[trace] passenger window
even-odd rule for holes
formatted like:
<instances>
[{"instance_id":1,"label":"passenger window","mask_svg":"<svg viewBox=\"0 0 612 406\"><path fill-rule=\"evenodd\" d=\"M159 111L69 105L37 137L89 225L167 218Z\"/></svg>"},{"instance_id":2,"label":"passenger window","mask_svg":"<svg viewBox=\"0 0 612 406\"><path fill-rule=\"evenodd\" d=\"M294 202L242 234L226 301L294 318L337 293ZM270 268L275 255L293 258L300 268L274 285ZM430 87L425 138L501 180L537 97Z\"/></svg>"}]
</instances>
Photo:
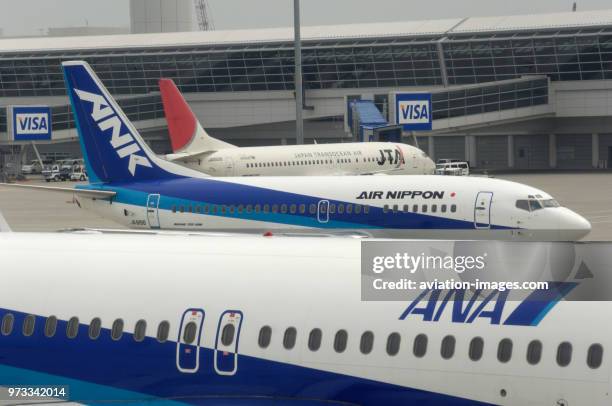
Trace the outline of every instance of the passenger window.
<instances>
[{"instance_id":1,"label":"passenger window","mask_svg":"<svg viewBox=\"0 0 612 406\"><path fill-rule=\"evenodd\" d=\"M175 213L176 213L177 210L176 205L172 205L172 212Z\"/></svg>"},{"instance_id":2,"label":"passenger window","mask_svg":"<svg viewBox=\"0 0 612 406\"><path fill-rule=\"evenodd\" d=\"M237 212L238 214L242 214L244 210L244 205L240 204L242 205L238 205L237 208Z\"/></svg>"},{"instance_id":3,"label":"passenger window","mask_svg":"<svg viewBox=\"0 0 612 406\"><path fill-rule=\"evenodd\" d=\"M77 317L74 317L70 318L67 324L66 333L67 337L71 339L73 339L77 336L78 332L79 324L79 320Z\"/></svg>"},{"instance_id":4,"label":"passenger window","mask_svg":"<svg viewBox=\"0 0 612 406\"><path fill-rule=\"evenodd\" d=\"M455 212L456 212L457 207L454 203L452 206L451 204L450 211L454 213Z\"/></svg>"},{"instance_id":5,"label":"passenger window","mask_svg":"<svg viewBox=\"0 0 612 406\"><path fill-rule=\"evenodd\" d=\"M386 213L390 212L389 211L389 205L385 204L383 208L383 212Z\"/></svg>"},{"instance_id":6,"label":"passenger window","mask_svg":"<svg viewBox=\"0 0 612 406\"><path fill-rule=\"evenodd\" d=\"M500 340L498 347L497 356L497 357L500 362L505 363L511 360L513 348L513 344L511 340L507 338Z\"/></svg>"},{"instance_id":7,"label":"passenger window","mask_svg":"<svg viewBox=\"0 0 612 406\"><path fill-rule=\"evenodd\" d=\"M144 339L146 335L146 329L147 325L145 320L142 319L137 321L135 328L133 337L136 342L142 342Z\"/></svg>"},{"instance_id":8,"label":"passenger window","mask_svg":"<svg viewBox=\"0 0 612 406\"><path fill-rule=\"evenodd\" d=\"M374 339L374 335L371 331L367 331L362 334L360 342L360 352L363 354L368 354L372 351L373 347Z\"/></svg>"},{"instance_id":9,"label":"passenger window","mask_svg":"<svg viewBox=\"0 0 612 406\"><path fill-rule=\"evenodd\" d=\"M306 210L306 208L305 204L300 204L299 207L299 212L300 214L304 214Z\"/></svg>"},{"instance_id":10,"label":"passenger window","mask_svg":"<svg viewBox=\"0 0 612 406\"><path fill-rule=\"evenodd\" d=\"M447 211L447 206L448 205L444 204L442 205L441 206L441 212L444 213Z\"/></svg>"},{"instance_id":11,"label":"passenger window","mask_svg":"<svg viewBox=\"0 0 612 406\"><path fill-rule=\"evenodd\" d=\"M353 209L353 205L351 204L347 204L346 207L346 214L352 214Z\"/></svg>"},{"instance_id":12,"label":"passenger window","mask_svg":"<svg viewBox=\"0 0 612 406\"><path fill-rule=\"evenodd\" d=\"M270 209L270 206L268 204L264 204L266 205L263 205L263 212L265 213L269 213Z\"/></svg>"},{"instance_id":13,"label":"passenger window","mask_svg":"<svg viewBox=\"0 0 612 406\"><path fill-rule=\"evenodd\" d=\"M101 330L101 319L97 317L93 319L92 319L89 326L88 331L88 335L90 339L95 340L99 337Z\"/></svg>"},{"instance_id":14,"label":"passenger window","mask_svg":"<svg viewBox=\"0 0 612 406\"><path fill-rule=\"evenodd\" d=\"M256 204L254 208L255 212L256 213L260 213L261 209L261 205L260 204Z\"/></svg>"},{"instance_id":15,"label":"passenger window","mask_svg":"<svg viewBox=\"0 0 612 406\"><path fill-rule=\"evenodd\" d=\"M246 206L246 213L251 214L253 211L253 205L250 204Z\"/></svg>"},{"instance_id":16,"label":"passenger window","mask_svg":"<svg viewBox=\"0 0 612 406\"><path fill-rule=\"evenodd\" d=\"M420 207L416 204L413 205L413 209L412 211L416 213L418 213L418 207Z\"/></svg>"},{"instance_id":17,"label":"passenger window","mask_svg":"<svg viewBox=\"0 0 612 406\"><path fill-rule=\"evenodd\" d=\"M396 332L392 333L388 336L386 350L388 355L393 356L394 356L398 353L400 348L401 338L400 334Z\"/></svg>"},{"instance_id":18,"label":"passenger window","mask_svg":"<svg viewBox=\"0 0 612 406\"><path fill-rule=\"evenodd\" d=\"M314 329L310 331L308 342L308 348L312 351L316 351L320 348L322 339L322 333L321 329L317 328Z\"/></svg>"},{"instance_id":19,"label":"passenger window","mask_svg":"<svg viewBox=\"0 0 612 406\"><path fill-rule=\"evenodd\" d=\"M184 207L182 204L179 209L180 213L184 213Z\"/></svg>"},{"instance_id":20,"label":"passenger window","mask_svg":"<svg viewBox=\"0 0 612 406\"><path fill-rule=\"evenodd\" d=\"M224 326L222 331L221 338L221 343L225 346L229 346L233 343L234 339L235 332L235 328L234 324L229 323Z\"/></svg>"},{"instance_id":21,"label":"passenger window","mask_svg":"<svg viewBox=\"0 0 612 406\"><path fill-rule=\"evenodd\" d=\"M116 319L113 323L111 330L111 338L116 341L120 339L121 338L123 334L124 322L122 319Z\"/></svg>"},{"instance_id":22,"label":"passenger window","mask_svg":"<svg viewBox=\"0 0 612 406\"><path fill-rule=\"evenodd\" d=\"M413 352L414 356L418 358L422 358L426 353L427 350L428 340L427 336L424 334L420 334L415 337L413 345Z\"/></svg>"},{"instance_id":23,"label":"passenger window","mask_svg":"<svg viewBox=\"0 0 612 406\"><path fill-rule=\"evenodd\" d=\"M480 337L476 337L471 340L469 348L469 358L473 361L477 361L481 359L483 353L484 343L483 339Z\"/></svg>"},{"instance_id":24,"label":"passenger window","mask_svg":"<svg viewBox=\"0 0 612 406\"><path fill-rule=\"evenodd\" d=\"M587 360L587 364L590 368L595 369L599 368L601 366L603 357L603 349L602 345L598 344L593 344L588 348Z\"/></svg>"},{"instance_id":25,"label":"passenger window","mask_svg":"<svg viewBox=\"0 0 612 406\"><path fill-rule=\"evenodd\" d=\"M280 207L280 212L283 213L287 213L287 206L286 204L282 204Z\"/></svg>"},{"instance_id":26,"label":"passenger window","mask_svg":"<svg viewBox=\"0 0 612 406\"><path fill-rule=\"evenodd\" d=\"M423 204L421 208L421 210L423 213L427 213L428 209L428 206L424 204Z\"/></svg>"},{"instance_id":27,"label":"passenger window","mask_svg":"<svg viewBox=\"0 0 612 406\"><path fill-rule=\"evenodd\" d=\"M347 346L348 336L348 334L346 330L339 330L336 334L334 340L334 349L337 353L341 353L345 351Z\"/></svg>"},{"instance_id":28,"label":"passenger window","mask_svg":"<svg viewBox=\"0 0 612 406\"><path fill-rule=\"evenodd\" d=\"M203 208L203 212L204 214L208 214L209 212L209 207L208 205L204 205Z\"/></svg>"},{"instance_id":29,"label":"passenger window","mask_svg":"<svg viewBox=\"0 0 612 406\"><path fill-rule=\"evenodd\" d=\"M8 313L3 316L1 330L2 335L6 336L12 333L14 322L14 316L12 313Z\"/></svg>"},{"instance_id":30,"label":"passenger window","mask_svg":"<svg viewBox=\"0 0 612 406\"><path fill-rule=\"evenodd\" d=\"M366 206L363 206L363 213L365 214L369 214L370 208L368 205L364 205Z\"/></svg>"},{"instance_id":31,"label":"passenger window","mask_svg":"<svg viewBox=\"0 0 612 406\"><path fill-rule=\"evenodd\" d=\"M409 211L409 206L408 204L404 204L403 207L403 211L404 213L408 213Z\"/></svg>"},{"instance_id":32,"label":"passenger window","mask_svg":"<svg viewBox=\"0 0 612 406\"><path fill-rule=\"evenodd\" d=\"M338 204L337 209L337 213L340 214L344 214L344 204Z\"/></svg>"},{"instance_id":33,"label":"passenger window","mask_svg":"<svg viewBox=\"0 0 612 406\"><path fill-rule=\"evenodd\" d=\"M191 344L195 341L197 332L197 325L195 322L191 321L189 322L188 322L184 329L183 336L183 341L187 344Z\"/></svg>"},{"instance_id":34,"label":"passenger window","mask_svg":"<svg viewBox=\"0 0 612 406\"><path fill-rule=\"evenodd\" d=\"M336 211L336 204L332 203L330 203L329 206L329 212L330 214L334 214Z\"/></svg>"},{"instance_id":35,"label":"passenger window","mask_svg":"<svg viewBox=\"0 0 612 406\"><path fill-rule=\"evenodd\" d=\"M284 334L283 341L283 347L288 350L290 350L294 348L296 341L297 332L295 328L294 327L291 327L287 328Z\"/></svg>"},{"instance_id":36,"label":"passenger window","mask_svg":"<svg viewBox=\"0 0 612 406\"><path fill-rule=\"evenodd\" d=\"M354 209L355 214L361 214L362 208L362 206L360 205L355 205L355 211Z\"/></svg>"},{"instance_id":37,"label":"passenger window","mask_svg":"<svg viewBox=\"0 0 612 406\"><path fill-rule=\"evenodd\" d=\"M542 344L539 340L534 340L529 343L527 350L527 362L531 365L535 365L539 363L541 359L542 351Z\"/></svg>"},{"instance_id":38,"label":"passenger window","mask_svg":"<svg viewBox=\"0 0 612 406\"><path fill-rule=\"evenodd\" d=\"M169 334L170 325L168 321L163 321L158 325L157 334L157 338L158 342L163 343L167 341Z\"/></svg>"},{"instance_id":39,"label":"passenger window","mask_svg":"<svg viewBox=\"0 0 612 406\"><path fill-rule=\"evenodd\" d=\"M443 338L443 339L441 343L441 354L442 358L446 359L450 359L454 354L456 341L453 335L448 335Z\"/></svg>"},{"instance_id":40,"label":"passenger window","mask_svg":"<svg viewBox=\"0 0 612 406\"><path fill-rule=\"evenodd\" d=\"M201 205L200 207L199 205L195 207L195 212L198 214L202 213L201 212Z\"/></svg>"},{"instance_id":41,"label":"passenger window","mask_svg":"<svg viewBox=\"0 0 612 406\"><path fill-rule=\"evenodd\" d=\"M55 316L49 316L46 320L44 330L44 335L48 338L50 338L54 336L56 332L57 328L57 317Z\"/></svg>"},{"instance_id":42,"label":"passenger window","mask_svg":"<svg viewBox=\"0 0 612 406\"><path fill-rule=\"evenodd\" d=\"M211 205L210 211L211 209L211 214L216 214L217 212L217 206L215 205Z\"/></svg>"},{"instance_id":43,"label":"passenger window","mask_svg":"<svg viewBox=\"0 0 612 406\"><path fill-rule=\"evenodd\" d=\"M264 348L264 349L268 347L271 341L271 337L272 331L270 326L263 326L260 330L258 338L258 344L260 348Z\"/></svg>"},{"instance_id":44,"label":"passenger window","mask_svg":"<svg viewBox=\"0 0 612 406\"><path fill-rule=\"evenodd\" d=\"M437 205L435 204L433 204L431 208L431 212L434 213L438 212L437 211Z\"/></svg>"},{"instance_id":45,"label":"passenger window","mask_svg":"<svg viewBox=\"0 0 612 406\"><path fill-rule=\"evenodd\" d=\"M296 204L291 204L289 210L291 214L295 214L297 210L297 208Z\"/></svg>"},{"instance_id":46,"label":"passenger window","mask_svg":"<svg viewBox=\"0 0 612 406\"><path fill-rule=\"evenodd\" d=\"M394 204L393 207L393 213L397 213L399 209L398 205L396 204Z\"/></svg>"},{"instance_id":47,"label":"passenger window","mask_svg":"<svg viewBox=\"0 0 612 406\"><path fill-rule=\"evenodd\" d=\"M32 335L34 331L35 323L35 316L33 315L27 315L24 319L22 326L22 333L23 335L28 337Z\"/></svg>"},{"instance_id":48,"label":"passenger window","mask_svg":"<svg viewBox=\"0 0 612 406\"><path fill-rule=\"evenodd\" d=\"M316 205L314 204L310 204L309 206L309 210L310 214L315 214L317 209Z\"/></svg>"},{"instance_id":49,"label":"passenger window","mask_svg":"<svg viewBox=\"0 0 612 406\"><path fill-rule=\"evenodd\" d=\"M568 342L563 342L558 346L556 359L559 366L564 367L569 365L571 361L572 355L572 345Z\"/></svg>"}]
</instances>

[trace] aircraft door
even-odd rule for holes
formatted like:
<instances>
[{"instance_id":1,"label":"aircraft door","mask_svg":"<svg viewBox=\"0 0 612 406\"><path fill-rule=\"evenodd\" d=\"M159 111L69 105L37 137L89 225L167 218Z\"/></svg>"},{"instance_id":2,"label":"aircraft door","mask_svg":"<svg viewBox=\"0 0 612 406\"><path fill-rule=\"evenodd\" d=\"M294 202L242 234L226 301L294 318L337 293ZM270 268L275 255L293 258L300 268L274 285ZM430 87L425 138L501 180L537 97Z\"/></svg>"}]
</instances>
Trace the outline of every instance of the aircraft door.
<instances>
[{"instance_id":1,"label":"aircraft door","mask_svg":"<svg viewBox=\"0 0 612 406\"><path fill-rule=\"evenodd\" d=\"M329 220L329 201L327 200L320 200L318 204L317 214L317 218L320 223L327 223Z\"/></svg>"},{"instance_id":2,"label":"aircraft door","mask_svg":"<svg viewBox=\"0 0 612 406\"><path fill-rule=\"evenodd\" d=\"M493 192L479 192L476 198L474 210L474 224L476 229L489 229L491 225L490 216L491 218L491 212L490 214Z\"/></svg>"},{"instance_id":3,"label":"aircraft door","mask_svg":"<svg viewBox=\"0 0 612 406\"><path fill-rule=\"evenodd\" d=\"M184 373L194 373L198 371L199 367L199 356L200 344L205 315L204 310L192 308L184 312L181 319L178 340L177 339L176 361L178 370Z\"/></svg>"},{"instance_id":4,"label":"aircraft door","mask_svg":"<svg viewBox=\"0 0 612 406\"><path fill-rule=\"evenodd\" d=\"M149 194L147 201L147 219L150 229L160 229L159 213L158 209L160 200L160 194Z\"/></svg>"},{"instance_id":5,"label":"aircraft door","mask_svg":"<svg viewBox=\"0 0 612 406\"><path fill-rule=\"evenodd\" d=\"M231 376L237 372L238 364L238 349L241 327L243 316L242 312L235 310L228 310L223 313L219 320L216 336L214 356L214 368L217 374Z\"/></svg>"}]
</instances>

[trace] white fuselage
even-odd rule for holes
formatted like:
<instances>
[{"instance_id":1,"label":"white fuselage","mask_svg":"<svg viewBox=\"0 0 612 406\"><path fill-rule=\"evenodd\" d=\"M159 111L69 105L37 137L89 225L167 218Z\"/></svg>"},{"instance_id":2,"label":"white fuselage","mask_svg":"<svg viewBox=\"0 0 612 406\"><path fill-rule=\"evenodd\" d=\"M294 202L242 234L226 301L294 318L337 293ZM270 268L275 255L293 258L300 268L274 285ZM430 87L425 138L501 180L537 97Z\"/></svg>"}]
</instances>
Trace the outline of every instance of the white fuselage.
<instances>
[{"instance_id":1,"label":"white fuselage","mask_svg":"<svg viewBox=\"0 0 612 406\"><path fill-rule=\"evenodd\" d=\"M381 174L397 175L416 174L434 174L435 163L419 149L406 144L382 142L372 142L368 143L346 143L279 146L229 148L182 158L180 153L166 156L172 161L214 176L306 176Z\"/></svg>"},{"instance_id":2,"label":"white fuselage","mask_svg":"<svg viewBox=\"0 0 612 406\"><path fill-rule=\"evenodd\" d=\"M451 303L437 322L427 322L420 316L400 317L410 302L369 302L360 300L360 240L323 238L71 235L0 234L0 256L3 262L3 282L0 286L1 318L13 313L14 325L11 332L0 336L0 382L23 376L21 384L69 384L76 399L95 400L95 392L107 400L170 397L190 403L207 397L253 399L280 398L289 403L297 398L368 405L445 404L487 404L525 406L576 405L603 406L611 403L612 306L607 302L560 302L535 326L504 325L503 321L518 303L505 302L501 324L482 314L470 323L451 321ZM561 342L571 343L572 350L569 365L559 366L557 351ZM535 365L527 362L527 347L533 340L541 342L541 357ZM604 357L596 368L586 364L592 345L602 345ZM485 348L476 361L469 358L471 341L480 336ZM510 360L499 361L499 344L505 338L512 342ZM88 327L93 318L101 318L100 338L88 338ZM455 340L451 357L441 357L441 344L448 335ZM366 354L359 349L364 332L372 332L373 348ZM170 323L167 342L157 342L158 327L163 321ZM77 317L80 324L75 338L68 338L67 320ZM42 335L50 315L60 322L52 336ZM32 336L23 336L26 314L36 318ZM316 350L309 347L312 329L320 329L322 337ZM200 333L188 345L185 330L191 321ZM399 334L398 352L389 356L389 336ZM417 336L426 337L424 353L415 356ZM111 339L118 320L122 320L122 334ZM346 331L346 348L338 343L340 330ZM145 326L140 339L135 338L136 325ZM90 382L97 389L84 397ZM233 335L223 329L233 323ZM261 331L268 325L271 339Z\"/></svg>"}]
</instances>

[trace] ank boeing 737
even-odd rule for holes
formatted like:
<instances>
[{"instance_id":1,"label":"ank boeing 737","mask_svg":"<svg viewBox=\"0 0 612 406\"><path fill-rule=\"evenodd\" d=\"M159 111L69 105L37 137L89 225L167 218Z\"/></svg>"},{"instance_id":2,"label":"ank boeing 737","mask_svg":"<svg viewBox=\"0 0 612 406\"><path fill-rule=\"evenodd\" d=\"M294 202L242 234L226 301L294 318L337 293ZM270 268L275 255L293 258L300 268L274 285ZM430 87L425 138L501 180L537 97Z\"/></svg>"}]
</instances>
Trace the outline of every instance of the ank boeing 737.
<instances>
[{"instance_id":1,"label":"ank boeing 737","mask_svg":"<svg viewBox=\"0 0 612 406\"><path fill-rule=\"evenodd\" d=\"M607 406L611 405L612 304L608 302L579 302L559 300L568 289L535 291L538 300L510 301L498 293L487 305L461 301L426 300L373 302L360 301L360 241L348 238L233 237L37 234L1 233L2 283L0 287L0 383L9 389L34 387L51 388L57 399L87 404L244 405L481 406ZM570 284L575 293L588 286ZM600 289L612 288L605 276ZM67 257L80 266L65 266ZM13 404L30 400L14 396Z\"/></svg>"},{"instance_id":2,"label":"ank boeing 737","mask_svg":"<svg viewBox=\"0 0 612 406\"><path fill-rule=\"evenodd\" d=\"M179 230L261 232L360 232L371 236L417 238L549 240L577 240L590 232L590 223L579 215L559 205L552 196L540 190L517 183L487 178L434 176L359 176L241 177L214 178L199 172L162 159L151 151L86 62L63 62L66 83L80 136L80 140L89 176L90 184L62 190L74 193L79 204L131 228Z\"/></svg>"},{"instance_id":3,"label":"ank boeing 737","mask_svg":"<svg viewBox=\"0 0 612 406\"><path fill-rule=\"evenodd\" d=\"M385 142L319 144L309 145L250 147L238 147L213 138L206 132L174 83L171 79L160 79L159 85L168 126L171 143L174 153L165 157L167 159L214 176L273 176L332 175L357 175L380 174L396 175L417 174L434 174L435 164L422 150L406 144Z\"/></svg>"}]
</instances>

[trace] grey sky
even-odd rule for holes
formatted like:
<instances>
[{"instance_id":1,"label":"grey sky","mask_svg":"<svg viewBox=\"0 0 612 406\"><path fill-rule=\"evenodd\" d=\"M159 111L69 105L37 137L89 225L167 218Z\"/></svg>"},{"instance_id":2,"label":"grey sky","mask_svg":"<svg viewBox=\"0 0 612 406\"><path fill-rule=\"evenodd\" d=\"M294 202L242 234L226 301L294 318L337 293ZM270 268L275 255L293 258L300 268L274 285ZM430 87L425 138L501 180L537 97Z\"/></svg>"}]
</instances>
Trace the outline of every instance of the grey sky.
<instances>
[{"instance_id":1,"label":"grey sky","mask_svg":"<svg viewBox=\"0 0 612 406\"><path fill-rule=\"evenodd\" d=\"M540 13L571 10L573 0L398 0L302 0L302 21L304 25L317 25L431 19L455 17ZM95 26L120 26L127 27L129 23L129 0L0 0L0 26L6 35L35 35L50 27ZM216 29L227 29L292 26L292 8L293 0L208 0ZM611 0L578 0L578 10L586 10L612 8Z\"/></svg>"}]
</instances>

